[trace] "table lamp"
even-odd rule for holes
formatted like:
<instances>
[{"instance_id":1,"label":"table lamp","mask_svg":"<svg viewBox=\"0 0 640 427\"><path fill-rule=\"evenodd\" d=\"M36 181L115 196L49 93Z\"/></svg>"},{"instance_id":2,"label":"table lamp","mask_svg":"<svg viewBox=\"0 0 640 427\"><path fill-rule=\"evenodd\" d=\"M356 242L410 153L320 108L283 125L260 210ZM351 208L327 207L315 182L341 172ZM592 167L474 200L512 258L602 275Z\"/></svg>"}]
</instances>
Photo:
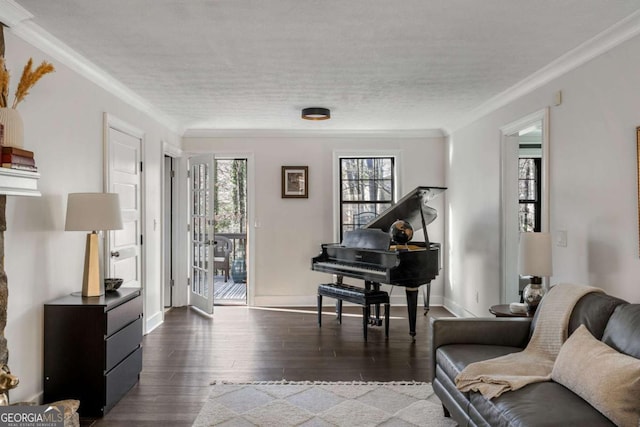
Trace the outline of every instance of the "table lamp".
<instances>
[{"instance_id":1,"label":"table lamp","mask_svg":"<svg viewBox=\"0 0 640 427\"><path fill-rule=\"evenodd\" d=\"M99 231L108 230L117 230L123 228L119 199L118 194L114 193L68 193L65 231L91 231L87 235L86 241L85 260L82 291L81 295L87 297L99 296L104 294L104 285L102 279L102 259L100 252Z\"/></svg>"},{"instance_id":2,"label":"table lamp","mask_svg":"<svg viewBox=\"0 0 640 427\"><path fill-rule=\"evenodd\" d=\"M548 277L552 275L551 233L535 232L520 233L519 252L519 264L518 271L521 276L531 276L530 283L523 289L523 298L529 312L534 313L546 290L542 285L542 277Z\"/></svg>"}]
</instances>

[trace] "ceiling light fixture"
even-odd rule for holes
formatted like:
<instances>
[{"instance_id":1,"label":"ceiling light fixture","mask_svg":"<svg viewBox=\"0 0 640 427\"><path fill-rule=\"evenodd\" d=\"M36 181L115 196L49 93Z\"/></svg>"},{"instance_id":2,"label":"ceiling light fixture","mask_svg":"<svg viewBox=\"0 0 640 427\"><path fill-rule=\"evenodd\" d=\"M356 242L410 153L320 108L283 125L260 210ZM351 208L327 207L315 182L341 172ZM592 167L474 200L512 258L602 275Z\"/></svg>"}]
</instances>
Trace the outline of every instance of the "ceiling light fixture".
<instances>
[{"instance_id":1,"label":"ceiling light fixture","mask_svg":"<svg viewBox=\"0 0 640 427\"><path fill-rule=\"evenodd\" d=\"M316 107L306 108L302 109L302 113L301 118L307 120L326 120L330 118L330 110L326 108Z\"/></svg>"}]
</instances>

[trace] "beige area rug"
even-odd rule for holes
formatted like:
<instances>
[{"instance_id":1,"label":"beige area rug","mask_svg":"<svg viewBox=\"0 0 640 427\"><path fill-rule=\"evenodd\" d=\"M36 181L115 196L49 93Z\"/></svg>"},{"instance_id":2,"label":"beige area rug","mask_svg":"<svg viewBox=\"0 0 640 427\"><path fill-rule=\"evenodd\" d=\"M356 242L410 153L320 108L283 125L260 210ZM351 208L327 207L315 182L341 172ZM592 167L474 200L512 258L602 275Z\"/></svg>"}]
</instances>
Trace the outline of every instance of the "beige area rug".
<instances>
[{"instance_id":1,"label":"beige area rug","mask_svg":"<svg viewBox=\"0 0 640 427\"><path fill-rule=\"evenodd\" d=\"M443 416L442 406L429 383L405 382L294 382L283 381L277 382L234 383L220 382L213 383L210 395L193 425L198 426L305 426L346 426L350 427L365 426L455 426L456 422Z\"/></svg>"}]
</instances>

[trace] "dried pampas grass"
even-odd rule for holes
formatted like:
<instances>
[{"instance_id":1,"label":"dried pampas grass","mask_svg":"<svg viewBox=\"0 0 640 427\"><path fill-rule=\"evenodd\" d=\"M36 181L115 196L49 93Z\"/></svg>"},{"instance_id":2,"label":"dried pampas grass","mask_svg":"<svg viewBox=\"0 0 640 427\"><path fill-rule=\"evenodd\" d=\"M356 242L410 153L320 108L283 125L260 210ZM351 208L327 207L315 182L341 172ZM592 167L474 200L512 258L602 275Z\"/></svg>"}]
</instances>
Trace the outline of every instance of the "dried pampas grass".
<instances>
[{"instance_id":1,"label":"dried pampas grass","mask_svg":"<svg viewBox=\"0 0 640 427\"><path fill-rule=\"evenodd\" d=\"M10 78L9 73L5 66L5 61L3 57L0 57L0 107L7 107L8 102L9 80Z\"/></svg>"},{"instance_id":2,"label":"dried pampas grass","mask_svg":"<svg viewBox=\"0 0 640 427\"><path fill-rule=\"evenodd\" d=\"M20 81L16 90L15 97L12 107L15 109L19 103L28 95L29 91L43 75L53 72L55 69L51 63L44 61L33 71L31 70L33 63L33 61L31 57L25 66Z\"/></svg>"},{"instance_id":3,"label":"dried pampas grass","mask_svg":"<svg viewBox=\"0 0 640 427\"><path fill-rule=\"evenodd\" d=\"M11 108L15 109L20 102L29 94L29 90L45 75L56 70L51 63L44 61L34 70L32 70L33 62L31 57L23 69L22 75L15 93L15 97ZM8 97L10 75L6 68L4 58L0 57L0 107L8 107Z\"/></svg>"}]
</instances>

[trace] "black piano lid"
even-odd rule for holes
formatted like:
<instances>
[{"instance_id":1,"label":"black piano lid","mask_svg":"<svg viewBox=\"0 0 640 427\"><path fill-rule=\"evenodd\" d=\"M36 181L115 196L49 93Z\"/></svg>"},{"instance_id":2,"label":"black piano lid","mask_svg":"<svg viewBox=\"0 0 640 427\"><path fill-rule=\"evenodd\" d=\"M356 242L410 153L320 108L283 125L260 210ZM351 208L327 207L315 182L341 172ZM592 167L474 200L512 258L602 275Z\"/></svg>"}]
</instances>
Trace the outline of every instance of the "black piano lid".
<instances>
[{"instance_id":1,"label":"black piano lid","mask_svg":"<svg viewBox=\"0 0 640 427\"><path fill-rule=\"evenodd\" d=\"M426 204L438 195L446 190L446 187L433 187L419 186L404 196L395 204L386 210L373 220L364 226L364 228L376 228L387 232L395 221L401 219L409 222L415 231L425 228L424 234L427 238L426 226L435 220L437 216L437 211Z\"/></svg>"}]
</instances>

